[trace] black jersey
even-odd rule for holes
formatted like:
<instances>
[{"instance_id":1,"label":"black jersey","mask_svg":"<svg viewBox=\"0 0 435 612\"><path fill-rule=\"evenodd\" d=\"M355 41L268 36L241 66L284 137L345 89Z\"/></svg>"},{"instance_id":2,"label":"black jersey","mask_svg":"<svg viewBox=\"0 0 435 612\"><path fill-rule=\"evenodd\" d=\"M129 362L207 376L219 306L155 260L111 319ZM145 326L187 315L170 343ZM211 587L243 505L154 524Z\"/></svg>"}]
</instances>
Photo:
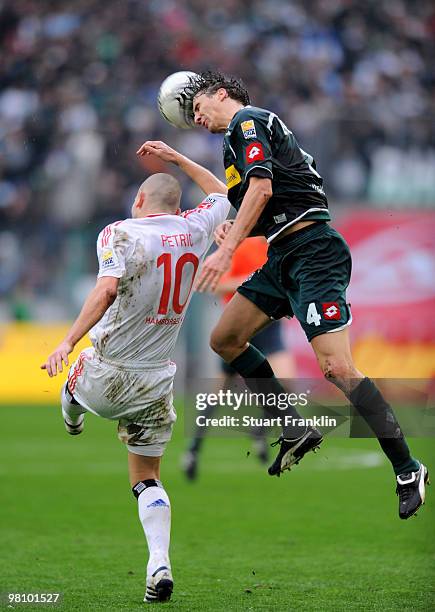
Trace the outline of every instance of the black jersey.
<instances>
[{"instance_id":1,"label":"black jersey","mask_svg":"<svg viewBox=\"0 0 435 612\"><path fill-rule=\"evenodd\" d=\"M275 113L256 107L246 106L235 114L224 136L224 162L229 200L236 210L239 209L249 184L249 177L253 176L271 178L273 192L253 231L265 235L269 242L287 227L301 220L330 220L327 199L323 189L323 180L316 170L313 158L300 148L293 134Z\"/></svg>"}]
</instances>

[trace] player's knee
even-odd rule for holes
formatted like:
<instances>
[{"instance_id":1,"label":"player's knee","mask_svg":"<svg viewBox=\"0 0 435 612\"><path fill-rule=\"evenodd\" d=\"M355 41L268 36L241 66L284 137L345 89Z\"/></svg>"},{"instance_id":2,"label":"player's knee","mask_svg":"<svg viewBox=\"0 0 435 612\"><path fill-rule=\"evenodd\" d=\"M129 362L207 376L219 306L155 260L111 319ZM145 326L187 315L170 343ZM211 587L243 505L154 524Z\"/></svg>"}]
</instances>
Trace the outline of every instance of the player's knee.
<instances>
[{"instance_id":1,"label":"player's knee","mask_svg":"<svg viewBox=\"0 0 435 612\"><path fill-rule=\"evenodd\" d=\"M219 355L221 355L223 351L224 353L225 347L225 338L218 330L214 329L211 335L210 340L210 346L213 351Z\"/></svg>"},{"instance_id":2,"label":"player's knee","mask_svg":"<svg viewBox=\"0 0 435 612\"><path fill-rule=\"evenodd\" d=\"M211 335L210 342L210 346L214 352L223 357L227 352L239 347L239 346L243 346L244 342L237 330L229 330L226 332L222 332L219 328L215 328Z\"/></svg>"},{"instance_id":3,"label":"player's knee","mask_svg":"<svg viewBox=\"0 0 435 612\"><path fill-rule=\"evenodd\" d=\"M327 357L322 364L322 370L325 378L336 384L349 379L357 377L357 372L352 362L345 359L333 357Z\"/></svg>"}]
</instances>

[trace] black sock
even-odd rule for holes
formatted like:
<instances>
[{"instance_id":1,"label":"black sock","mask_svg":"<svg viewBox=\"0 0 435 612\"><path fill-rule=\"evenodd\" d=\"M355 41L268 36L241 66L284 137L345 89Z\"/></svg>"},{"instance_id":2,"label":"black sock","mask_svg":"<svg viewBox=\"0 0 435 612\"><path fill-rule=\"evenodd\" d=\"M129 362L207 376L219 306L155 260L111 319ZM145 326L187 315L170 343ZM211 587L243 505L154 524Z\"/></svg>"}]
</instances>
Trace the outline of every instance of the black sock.
<instances>
[{"instance_id":1,"label":"black sock","mask_svg":"<svg viewBox=\"0 0 435 612\"><path fill-rule=\"evenodd\" d=\"M239 373L243 378L249 389L254 393L263 393L266 395L272 394L276 397L282 394L288 395L288 391L283 387L275 376L273 371L265 356L253 345L249 345L245 351L230 363L231 367ZM273 418L280 418L283 425L283 434L285 438L292 439L301 437L306 432L306 427L292 424L285 425L285 416L295 419L301 419L301 417L294 407L288 406L284 411L278 408L278 401L276 401L274 406L263 406L264 411Z\"/></svg>"},{"instance_id":2,"label":"black sock","mask_svg":"<svg viewBox=\"0 0 435 612\"><path fill-rule=\"evenodd\" d=\"M199 453L200 450L202 445L203 440L203 436L199 435L197 435L192 439L188 450L193 453Z\"/></svg>"},{"instance_id":3,"label":"black sock","mask_svg":"<svg viewBox=\"0 0 435 612\"><path fill-rule=\"evenodd\" d=\"M349 399L353 405L361 415L378 438L380 446L392 464L394 471L396 475L417 470L420 464L410 454L409 449L398 422L391 407L386 401L372 380L366 377L358 385L349 395Z\"/></svg>"}]
</instances>

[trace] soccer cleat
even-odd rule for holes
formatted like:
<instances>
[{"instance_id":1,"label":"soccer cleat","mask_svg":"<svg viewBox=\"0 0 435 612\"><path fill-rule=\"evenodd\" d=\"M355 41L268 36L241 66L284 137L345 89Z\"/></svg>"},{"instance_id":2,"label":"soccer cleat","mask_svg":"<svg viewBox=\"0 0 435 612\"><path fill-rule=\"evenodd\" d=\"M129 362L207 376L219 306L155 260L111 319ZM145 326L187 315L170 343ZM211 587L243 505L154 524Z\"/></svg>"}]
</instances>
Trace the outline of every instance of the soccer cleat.
<instances>
[{"instance_id":1,"label":"soccer cleat","mask_svg":"<svg viewBox=\"0 0 435 612\"><path fill-rule=\"evenodd\" d=\"M425 503L425 485L430 484L427 467L420 463L420 468L416 471L399 475L396 477L397 483L396 493L399 497L399 517L405 520L416 514L417 510Z\"/></svg>"},{"instance_id":2,"label":"soccer cleat","mask_svg":"<svg viewBox=\"0 0 435 612\"><path fill-rule=\"evenodd\" d=\"M147 578L146 591L144 601L148 603L152 603L165 602L170 600L173 589L173 581L171 571L167 566L160 566L153 574Z\"/></svg>"},{"instance_id":3,"label":"soccer cleat","mask_svg":"<svg viewBox=\"0 0 435 612\"><path fill-rule=\"evenodd\" d=\"M268 471L269 475L275 475L279 477L281 473L286 470L290 470L292 465L298 464L307 452L312 451L316 452L323 440L322 434L315 428L309 427L304 435L296 439L287 439L282 436L270 446L275 446L280 444L280 450L273 464L269 467Z\"/></svg>"},{"instance_id":4,"label":"soccer cleat","mask_svg":"<svg viewBox=\"0 0 435 612\"><path fill-rule=\"evenodd\" d=\"M182 468L187 478L192 481L196 479L197 475L197 468L198 456L196 452L192 451L187 451L182 458Z\"/></svg>"},{"instance_id":5,"label":"soccer cleat","mask_svg":"<svg viewBox=\"0 0 435 612\"><path fill-rule=\"evenodd\" d=\"M83 432L84 426L84 414L82 414L74 420L78 421L75 423L72 422L70 417L67 416L66 412L62 408L62 413L64 421L65 428L67 432L71 435L78 435Z\"/></svg>"}]
</instances>

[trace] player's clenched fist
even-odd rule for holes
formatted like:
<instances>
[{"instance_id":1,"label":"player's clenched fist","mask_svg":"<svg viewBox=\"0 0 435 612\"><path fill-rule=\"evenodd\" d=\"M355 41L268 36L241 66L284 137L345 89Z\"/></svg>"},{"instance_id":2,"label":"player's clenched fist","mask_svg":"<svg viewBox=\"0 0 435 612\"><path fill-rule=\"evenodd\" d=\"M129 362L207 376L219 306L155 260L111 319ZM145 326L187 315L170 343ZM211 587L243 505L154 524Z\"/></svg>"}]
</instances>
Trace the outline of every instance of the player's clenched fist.
<instances>
[{"instance_id":1,"label":"player's clenched fist","mask_svg":"<svg viewBox=\"0 0 435 612\"><path fill-rule=\"evenodd\" d=\"M63 372L63 363L67 366L69 365L68 354L71 353L74 347L71 343L67 341L63 341L47 359L45 363L41 365L41 369L45 369L50 377L57 375L57 373Z\"/></svg>"}]
</instances>

